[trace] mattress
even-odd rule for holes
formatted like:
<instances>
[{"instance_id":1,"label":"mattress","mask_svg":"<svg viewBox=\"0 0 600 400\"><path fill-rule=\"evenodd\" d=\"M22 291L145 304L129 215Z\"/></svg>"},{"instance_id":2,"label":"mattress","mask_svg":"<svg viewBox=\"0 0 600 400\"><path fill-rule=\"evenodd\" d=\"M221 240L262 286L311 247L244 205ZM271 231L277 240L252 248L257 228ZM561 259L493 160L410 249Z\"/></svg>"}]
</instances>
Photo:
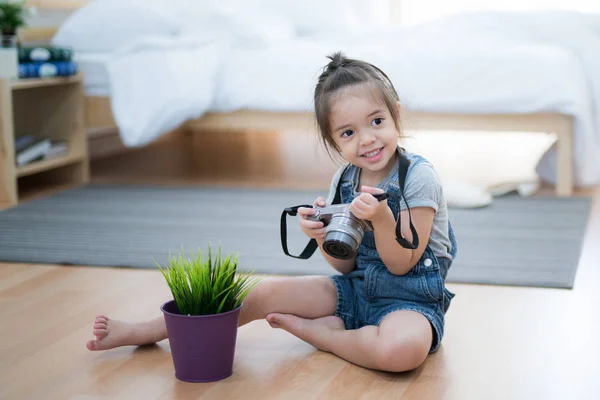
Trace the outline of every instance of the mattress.
<instances>
[{"instance_id":1,"label":"mattress","mask_svg":"<svg viewBox=\"0 0 600 400\"><path fill-rule=\"evenodd\" d=\"M110 53L80 52L75 52L74 56L74 60L78 65L80 71L83 75L84 79L84 91L87 96L110 96L110 81L106 66L110 56Z\"/></svg>"}]
</instances>

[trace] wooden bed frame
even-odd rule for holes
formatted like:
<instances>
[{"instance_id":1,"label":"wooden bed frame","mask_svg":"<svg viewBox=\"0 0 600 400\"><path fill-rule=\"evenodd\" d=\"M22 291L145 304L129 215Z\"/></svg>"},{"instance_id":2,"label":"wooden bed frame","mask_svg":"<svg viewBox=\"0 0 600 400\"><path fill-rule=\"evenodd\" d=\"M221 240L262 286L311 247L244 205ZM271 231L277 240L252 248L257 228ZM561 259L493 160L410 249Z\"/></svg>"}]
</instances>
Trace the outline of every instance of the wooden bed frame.
<instances>
[{"instance_id":1,"label":"wooden bed frame","mask_svg":"<svg viewBox=\"0 0 600 400\"><path fill-rule=\"evenodd\" d=\"M403 117L403 128L409 130L507 131L554 133L557 138L557 174L556 195L561 196L570 196L573 191L573 158L572 151L573 125L571 116L556 114L450 114L415 112L408 110ZM203 117L186 122L180 129L197 134L204 132L246 130L314 130L314 121L312 113L285 113L249 110L241 110L227 113L207 113ZM99 148L94 149L95 145L114 146L118 138L118 131L110 107L110 97L85 96L85 105L86 125L90 134L90 150L92 154L108 150Z\"/></svg>"}]
</instances>

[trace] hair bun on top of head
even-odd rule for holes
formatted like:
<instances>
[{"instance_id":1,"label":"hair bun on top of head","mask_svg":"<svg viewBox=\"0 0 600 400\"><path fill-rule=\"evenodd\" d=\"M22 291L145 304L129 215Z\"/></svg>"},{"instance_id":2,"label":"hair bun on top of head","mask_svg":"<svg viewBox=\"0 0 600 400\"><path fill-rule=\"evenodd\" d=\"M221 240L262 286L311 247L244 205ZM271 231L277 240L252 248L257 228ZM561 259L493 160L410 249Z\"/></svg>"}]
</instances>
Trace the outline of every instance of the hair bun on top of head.
<instances>
[{"instance_id":1,"label":"hair bun on top of head","mask_svg":"<svg viewBox=\"0 0 600 400\"><path fill-rule=\"evenodd\" d=\"M328 69L335 69L346 66L349 60L344 54L343 52L336 52L331 55L327 57L332 61L327 65Z\"/></svg>"}]
</instances>

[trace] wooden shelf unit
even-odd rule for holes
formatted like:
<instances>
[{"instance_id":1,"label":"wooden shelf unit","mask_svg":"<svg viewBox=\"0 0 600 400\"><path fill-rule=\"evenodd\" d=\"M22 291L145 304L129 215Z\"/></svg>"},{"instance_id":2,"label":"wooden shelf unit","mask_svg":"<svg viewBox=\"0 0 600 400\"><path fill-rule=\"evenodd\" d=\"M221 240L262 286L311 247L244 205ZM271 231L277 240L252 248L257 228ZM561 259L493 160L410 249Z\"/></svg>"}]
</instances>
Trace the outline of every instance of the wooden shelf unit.
<instances>
[{"instance_id":1,"label":"wooden shelf unit","mask_svg":"<svg viewBox=\"0 0 600 400\"><path fill-rule=\"evenodd\" d=\"M36 79L0 80L0 208L10 207L19 203L19 178L41 175L39 180L62 185L79 185L89 181L89 173L87 140L84 121L84 96L82 84L82 76L80 74L70 77L59 77ZM68 150L65 155L45 160L35 161L20 167L16 167L15 136L24 134L43 137L48 137L52 140L66 140Z\"/></svg>"}]
</instances>

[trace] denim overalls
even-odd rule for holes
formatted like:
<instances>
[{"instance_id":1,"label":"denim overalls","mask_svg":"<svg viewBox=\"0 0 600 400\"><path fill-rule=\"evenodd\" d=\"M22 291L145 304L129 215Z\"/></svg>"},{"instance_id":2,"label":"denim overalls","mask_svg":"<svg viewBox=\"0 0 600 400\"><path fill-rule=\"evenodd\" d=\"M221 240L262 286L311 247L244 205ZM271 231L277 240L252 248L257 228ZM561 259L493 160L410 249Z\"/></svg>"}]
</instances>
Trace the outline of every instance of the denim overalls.
<instances>
[{"instance_id":1,"label":"denim overalls","mask_svg":"<svg viewBox=\"0 0 600 400\"><path fill-rule=\"evenodd\" d=\"M445 287L444 282L452 261L445 257L437 258L428 244L419 262L406 275L393 275L386 267L376 251L374 232L366 232L358 250L356 261L356 269L348 274L332 276L337 292L337 305L335 314L344 321L346 329L357 329L367 325L378 325L387 314L399 310L412 310L425 316L433 327L433 340L430 352L436 352L441 342L444 330L444 316L454 295ZM398 182L395 178L386 190L390 195L386 201L397 219L399 208L400 191ZM356 183L343 177L340 187L341 203L349 203L355 198L354 189ZM411 162L408 172L409 177L412 168L419 163L428 161L421 156L405 153ZM449 236L452 246L450 253L454 259L457 247L453 230L449 222Z\"/></svg>"}]
</instances>

